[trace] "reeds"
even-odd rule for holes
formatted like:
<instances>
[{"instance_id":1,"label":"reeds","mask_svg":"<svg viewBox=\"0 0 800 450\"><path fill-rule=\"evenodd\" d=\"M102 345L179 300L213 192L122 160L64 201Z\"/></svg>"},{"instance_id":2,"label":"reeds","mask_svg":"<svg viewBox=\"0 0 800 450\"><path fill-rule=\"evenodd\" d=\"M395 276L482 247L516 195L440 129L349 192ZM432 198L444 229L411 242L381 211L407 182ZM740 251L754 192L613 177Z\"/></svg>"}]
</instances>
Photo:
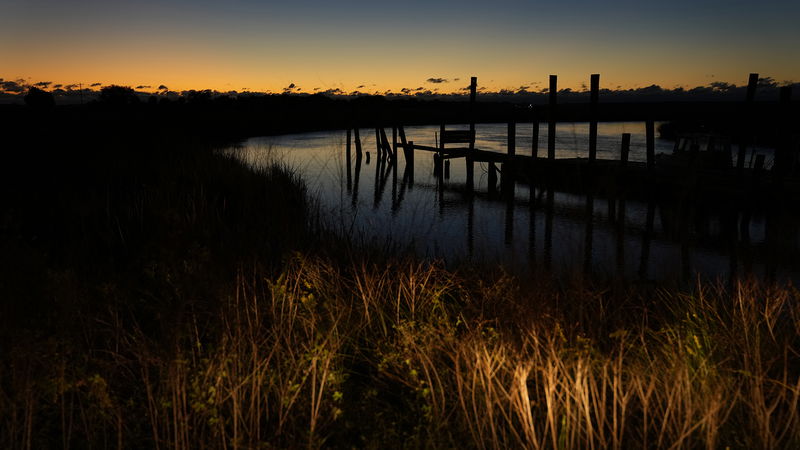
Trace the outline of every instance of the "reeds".
<instances>
[{"instance_id":1,"label":"reeds","mask_svg":"<svg viewBox=\"0 0 800 450\"><path fill-rule=\"evenodd\" d=\"M144 175L128 170L122 185L89 192L82 232L72 230L81 240L57 243L41 264L21 259L19 274L36 273L35 278L5 281L0 353L0 448L117 448L402 447L549 448L792 448L800 446L800 420L797 411L800 388L800 302L793 286L768 286L752 280L729 286L701 284L686 292L591 284L578 278L559 284L542 274L531 280L467 269L455 272L435 263L360 252L345 243L325 242L297 177L284 167L270 167L258 175L244 170L238 162L218 156L189 162L179 158ZM30 248L5 239L6 248ZM74 219L74 211L66 208L64 222ZM79 206L74 194L63 197ZM83 248L76 256L59 256ZM27 310L28 303L45 307Z\"/></svg>"},{"instance_id":2,"label":"reeds","mask_svg":"<svg viewBox=\"0 0 800 450\"><path fill-rule=\"evenodd\" d=\"M87 360L79 361L75 355L53 354L62 370L31 375L4 371L2 396L3 444L22 448L36 446L36 434L46 429L68 448L85 439L104 446L145 441L158 448L251 448L263 444L282 446L363 445L418 443L436 447L467 446L498 448L717 448L721 447L788 448L800 441L797 404L800 393L800 369L797 359L799 305L793 289L763 287L754 282L739 284L733 292L718 286L699 286L692 294L659 293L658 311L645 322L631 319L644 311L628 312L630 326L603 336L578 324L553 299L564 296L571 302L592 301L583 287L550 288L526 294L506 277L479 286L436 265L400 261L386 266L354 264L343 267L328 260L297 255L279 276L266 279L258 273L241 273L216 309L187 309L169 347L132 321L112 319L118 313L110 310L84 318L96 335L117 336ZM62 368L81 364L99 369L66 374ZM5 366L20 370L15 357L7 355ZM41 386L58 386L52 394Z\"/></svg>"}]
</instances>

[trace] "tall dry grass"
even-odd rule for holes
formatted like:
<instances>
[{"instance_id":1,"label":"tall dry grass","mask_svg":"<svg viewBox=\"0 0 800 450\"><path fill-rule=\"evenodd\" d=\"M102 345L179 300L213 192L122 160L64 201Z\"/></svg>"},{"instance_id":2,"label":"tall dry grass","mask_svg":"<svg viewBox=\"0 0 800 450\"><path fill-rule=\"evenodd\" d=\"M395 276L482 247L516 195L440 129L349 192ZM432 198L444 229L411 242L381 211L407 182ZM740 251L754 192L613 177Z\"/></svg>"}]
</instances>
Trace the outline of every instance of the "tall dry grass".
<instances>
[{"instance_id":1,"label":"tall dry grass","mask_svg":"<svg viewBox=\"0 0 800 450\"><path fill-rule=\"evenodd\" d=\"M560 286L541 284L536 291L507 276L455 274L436 265L408 262L343 264L297 254L278 277L265 277L257 271L242 272L217 307L185 309L169 346L120 311L106 310L82 319L105 346L93 348L86 358L58 352L5 358L0 395L3 446L11 448L33 448L44 442L72 449L89 442L98 447L221 448L356 446L400 446L506 448L791 448L800 442L797 404L800 393L800 365L796 354L800 333L800 308L795 290L742 282L732 290L703 284L690 293L598 292L581 285ZM616 303L625 303L613 316L599 312ZM32 367L47 362L57 370L45 371ZM584 315L597 316L597 322L583 322ZM563 305L586 301L582 309Z\"/></svg>"}]
</instances>

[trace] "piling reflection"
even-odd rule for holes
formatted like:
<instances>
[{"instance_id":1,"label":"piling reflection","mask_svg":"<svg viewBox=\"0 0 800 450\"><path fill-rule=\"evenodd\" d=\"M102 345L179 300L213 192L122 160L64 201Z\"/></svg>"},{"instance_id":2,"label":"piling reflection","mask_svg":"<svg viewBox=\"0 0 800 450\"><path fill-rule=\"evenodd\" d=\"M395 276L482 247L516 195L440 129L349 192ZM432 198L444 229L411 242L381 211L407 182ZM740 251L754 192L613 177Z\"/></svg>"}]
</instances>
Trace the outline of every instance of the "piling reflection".
<instances>
[{"instance_id":1,"label":"piling reflection","mask_svg":"<svg viewBox=\"0 0 800 450\"><path fill-rule=\"evenodd\" d=\"M768 280L799 279L800 265L798 258L798 218L793 209L773 199L764 200L762 194L772 181L755 169L743 189L755 192L744 199L697 193L691 185L643 189L641 179L628 182L644 173L642 161L628 162L631 136L623 134L616 167L598 158L595 166L571 169L562 161L526 160L524 154L495 156L484 153L475 158L472 190L467 183L470 164L450 158L462 149L450 149L450 157L441 158L436 147L421 152L400 127L387 136L379 130L373 134L378 142L363 142L356 128L347 134L347 143L340 148L345 166L337 171L339 191L347 193L348 213L356 227L351 228L367 236L388 237L398 243L411 241L414 249L424 255L456 261L468 258L492 264L499 263L516 272L531 269L573 270L595 277L611 276L629 280L676 280L690 283L699 276L723 277L731 282L751 275ZM326 160L308 160L324 169ZM374 171L364 178L364 164ZM321 184L332 195L331 184ZM517 160L516 169L505 164ZM594 178L587 176L589 169L595 173ZM364 143L372 152L363 152ZM374 160L365 157L374 152Z\"/></svg>"}]
</instances>

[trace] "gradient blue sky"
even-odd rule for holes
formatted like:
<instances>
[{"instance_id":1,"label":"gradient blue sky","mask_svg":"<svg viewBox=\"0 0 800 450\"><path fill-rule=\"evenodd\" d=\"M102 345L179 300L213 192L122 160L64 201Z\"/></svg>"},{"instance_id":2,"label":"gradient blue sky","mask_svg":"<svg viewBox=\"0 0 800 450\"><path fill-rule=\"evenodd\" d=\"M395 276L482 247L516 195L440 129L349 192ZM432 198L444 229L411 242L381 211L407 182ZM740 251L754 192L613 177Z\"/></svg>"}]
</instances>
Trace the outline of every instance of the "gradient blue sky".
<instances>
[{"instance_id":1,"label":"gradient blue sky","mask_svg":"<svg viewBox=\"0 0 800 450\"><path fill-rule=\"evenodd\" d=\"M559 74L560 87L580 89L592 73L600 73L603 87L632 87L659 84L665 87L705 85L714 80L743 84L751 71L783 81L800 79L800 1L771 0L759 2L678 0L673 2L564 0L556 2L497 0L486 3L466 0L384 2L359 0L322 1L308 0L259 2L248 0L214 2L205 0L139 1L2 0L0 23L0 78L87 84L166 85L175 90L196 89L279 91L293 83L305 92L330 89L378 91L423 87L448 93L464 86L471 75L479 76L479 85L491 89L543 88L549 74ZM445 78L450 82L435 84L425 81L430 78Z\"/></svg>"}]
</instances>

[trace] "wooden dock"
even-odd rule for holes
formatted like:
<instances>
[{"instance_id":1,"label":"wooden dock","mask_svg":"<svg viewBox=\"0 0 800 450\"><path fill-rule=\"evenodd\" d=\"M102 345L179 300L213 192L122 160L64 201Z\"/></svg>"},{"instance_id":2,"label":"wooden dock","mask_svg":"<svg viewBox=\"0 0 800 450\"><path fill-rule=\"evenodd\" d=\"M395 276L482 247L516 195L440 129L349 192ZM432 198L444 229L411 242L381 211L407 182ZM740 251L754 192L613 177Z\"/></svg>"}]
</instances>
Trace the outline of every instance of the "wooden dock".
<instances>
[{"instance_id":1,"label":"wooden dock","mask_svg":"<svg viewBox=\"0 0 800 450\"><path fill-rule=\"evenodd\" d=\"M733 139L711 135L701 146L698 136L688 136L677 141L672 155L655 155L655 121L645 119L646 159L642 162L629 161L630 134L621 134L619 159L609 160L597 159L597 119L593 114L589 123L589 144L585 158L555 159L555 145L557 114L557 77L551 74L548 113L548 132L546 157L539 157L538 121L522 123L509 120L506 153L475 148L475 123L471 122L467 130L452 130L441 124L436 146L416 144L408 138L402 125L392 126L391 143L384 127L375 128L376 157L388 165L396 165L401 149L405 160L405 175L413 180L415 152L433 153L435 177L439 180L448 179L451 160L464 160L466 176L464 191L474 192L474 166L475 162L488 164L488 192L494 195L498 179L503 196L513 195L515 183L553 187L559 190L586 193L614 193L624 191L629 198L658 196L724 198L728 201L751 202L778 196L784 199L800 199L800 179L790 176L797 162L798 140L796 136L786 136L784 148L777 149L773 167L768 171L761 154L749 168L744 160L749 143L745 137L738 137L737 157L732 158ZM532 126L533 138L529 156L518 154L516 150L516 128L520 126ZM599 100L600 76L594 73L590 78L590 111L596 111ZM750 74L746 103L752 103L758 79L758 74ZM350 186L351 146L351 130L347 130L346 148L348 181ZM472 77L470 87L470 111L474 108L477 90L477 77ZM353 131L357 161L361 159L362 151L358 128L354 127ZM781 104L788 104L792 95L788 87L781 90Z\"/></svg>"}]
</instances>

